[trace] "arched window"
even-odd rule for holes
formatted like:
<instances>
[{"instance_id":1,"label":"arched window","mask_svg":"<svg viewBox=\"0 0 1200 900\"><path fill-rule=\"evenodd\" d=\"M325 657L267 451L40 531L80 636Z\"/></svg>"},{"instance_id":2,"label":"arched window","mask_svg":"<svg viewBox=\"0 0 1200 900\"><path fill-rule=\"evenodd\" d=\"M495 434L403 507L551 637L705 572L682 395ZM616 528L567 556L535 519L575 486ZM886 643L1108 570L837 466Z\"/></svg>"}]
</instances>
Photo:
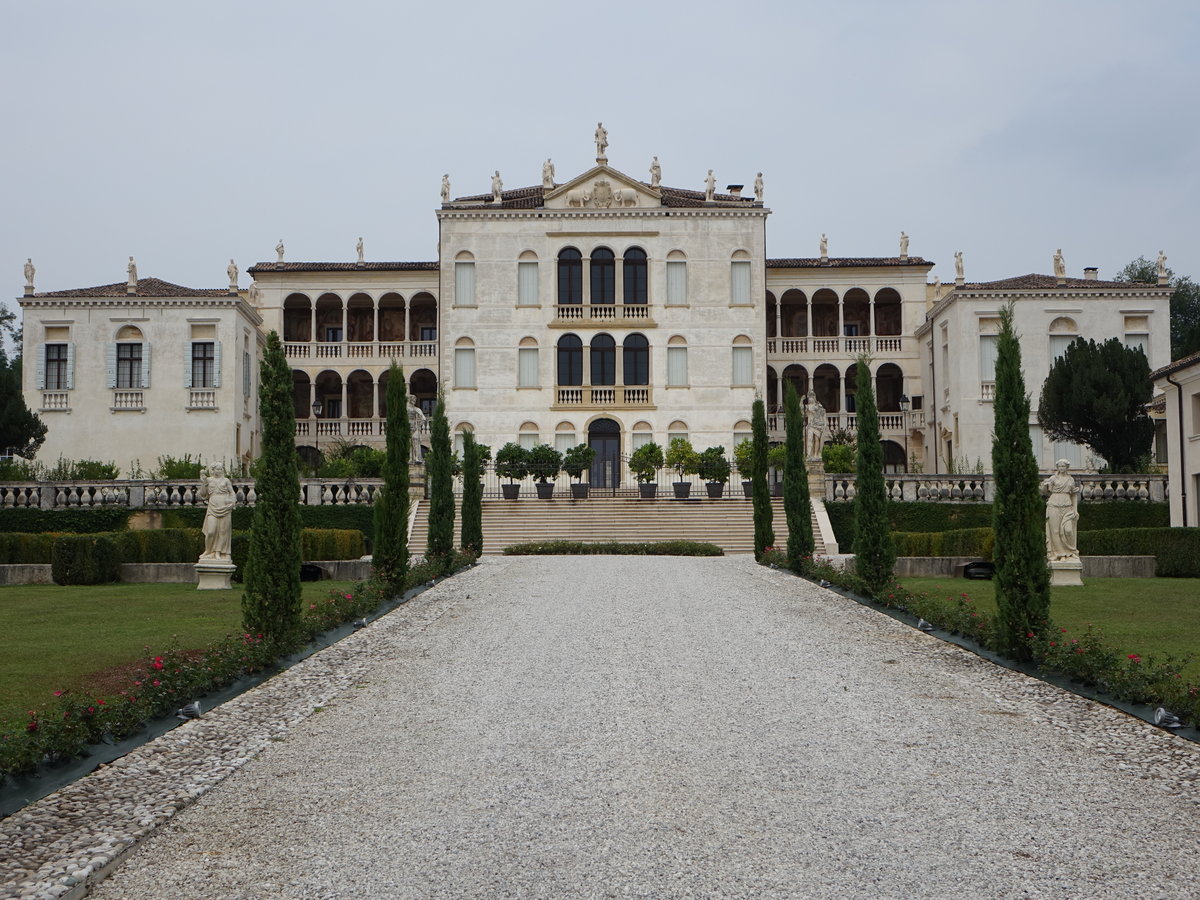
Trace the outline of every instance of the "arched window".
<instances>
[{"instance_id":1,"label":"arched window","mask_svg":"<svg viewBox=\"0 0 1200 900\"><path fill-rule=\"evenodd\" d=\"M590 262L590 303L596 305L610 305L615 304L615 254L608 248L601 247L593 250Z\"/></svg>"},{"instance_id":2,"label":"arched window","mask_svg":"<svg viewBox=\"0 0 1200 900\"><path fill-rule=\"evenodd\" d=\"M687 305L687 266L686 257L680 250L673 250L667 255L666 270L666 305Z\"/></svg>"},{"instance_id":3,"label":"arched window","mask_svg":"<svg viewBox=\"0 0 1200 900\"><path fill-rule=\"evenodd\" d=\"M539 375L539 355L537 341L532 337L526 337L520 340L518 351L518 388L535 388L540 386Z\"/></svg>"},{"instance_id":4,"label":"arched window","mask_svg":"<svg viewBox=\"0 0 1200 900\"><path fill-rule=\"evenodd\" d=\"M648 341L644 335L635 333L627 336L623 343L623 380L625 385L649 385L649 360Z\"/></svg>"},{"instance_id":5,"label":"arched window","mask_svg":"<svg viewBox=\"0 0 1200 900\"><path fill-rule=\"evenodd\" d=\"M568 334L561 337L557 343L557 385L562 386L578 386L583 384L583 363L582 342L580 338L573 334Z\"/></svg>"},{"instance_id":6,"label":"arched window","mask_svg":"<svg viewBox=\"0 0 1200 900\"><path fill-rule=\"evenodd\" d=\"M454 295L456 306L472 307L476 306L475 289L475 265L473 255L467 251L462 251L456 255L454 267L455 289Z\"/></svg>"},{"instance_id":7,"label":"arched window","mask_svg":"<svg viewBox=\"0 0 1200 900\"><path fill-rule=\"evenodd\" d=\"M555 427L555 449L562 453L577 445L575 428L574 424L568 421L562 421Z\"/></svg>"},{"instance_id":8,"label":"arched window","mask_svg":"<svg viewBox=\"0 0 1200 900\"><path fill-rule=\"evenodd\" d=\"M616 381L615 360L615 340L608 334L599 334L592 338L590 345L590 372L592 385L614 385Z\"/></svg>"},{"instance_id":9,"label":"arched window","mask_svg":"<svg viewBox=\"0 0 1200 900\"><path fill-rule=\"evenodd\" d=\"M739 335L733 340L732 355L732 386L754 386L753 369L753 350L750 338L745 335Z\"/></svg>"},{"instance_id":10,"label":"arched window","mask_svg":"<svg viewBox=\"0 0 1200 900\"><path fill-rule=\"evenodd\" d=\"M687 440L689 436L688 427L686 423L680 420L675 420L668 426L667 439L667 446L669 447L671 441L677 438L681 438Z\"/></svg>"},{"instance_id":11,"label":"arched window","mask_svg":"<svg viewBox=\"0 0 1200 900\"><path fill-rule=\"evenodd\" d=\"M686 339L677 335L669 339L667 350L667 387L688 387L688 367Z\"/></svg>"},{"instance_id":12,"label":"arched window","mask_svg":"<svg viewBox=\"0 0 1200 900\"><path fill-rule=\"evenodd\" d=\"M634 450L644 445L653 441L653 431L651 425L645 421L639 421L633 425L632 434L631 449Z\"/></svg>"},{"instance_id":13,"label":"arched window","mask_svg":"<svg viewBox=\"0 0 1200 900\"><path fill-rule=\"evenodd\" d=\"M648 303L647 259L646 252L636 246L625 251L623 258L623 301L625 305L644 305Z\"/></svg>"},{"instance_id":14,"label":"arched window","mask_svg":"<svg viewBox=\"0 0 1200 900\"><path fill-rule=\"evenodd\" d=\"M523 448L527 450L531 449L539 443L539 433L537 424L531 421L526 421L520 426L518 438L519 445Z\"/></svg>"},{"instance_id":15,"label":"arched window","mask_svg":"<svg viewBox=\"0 0 1200 900\"><path fill-rule=\"evenodd\" d=\"M475 347L470 338L462 337L456 342L454 350L454 389L473 389L477 387L476 380L476 370Z\"/></svg>"},{"instance_id":16,"label":"arched window","mask_svg":"<svg viewBox=\"0 0 1200 900\"><path fill-rule=\"evenodd\" d=\"M132 325L125 325L116 333L116 342L109 344L106 362L108 387L120 389L137 389L148 388L150 383L150 349L140 329Z\"/></svg>"},{"instance_id":17,"label":"arched window","mask_svg":"<svg viewBox=\"0 0 1200 900\"><path fill-rule=\"evenodd\" d=\"M465 434L475 432L473 427L470 423L464 422L456 426L453 441L453 447L454 451L461 458L464 452L464 438Z\"/></svg>"},{"instance_id":18,"label":"arched window","mask_svg":"<svg viewBox=\"0 0 1200 900\"><path fill-rule=\"evenodd\" d=\"M523 251L518 258L517 301L517 306L539 306L539 278L538 257L531 251Z\"/></svg>"},{"instance_id":19,"label":"arched window","mask_svg":"<svg viewBox=\"0 0 1200 900\"><path fill-rule=\"evenodd\" d=\"M558 283L558 301L559 305L576 304L583 304L582 265L582 256L579 250L572 247L562 249L558 255L557 267Z\"/></svg>"},{"instance_id":20,"label":"arched window","mask_svg":"<svg viewBox=\"0 0 1200 900\"><path fill-rule=\"evenodd\" d=\"M1066 349L1078 336L1078 326L1074 319L1066 316L1056 318L1052 321L1049 328L1050 336L1050 350L1051 364L1066 353ZM995 331L999 329L988 329Z\"/></svg>"}]
</instances>

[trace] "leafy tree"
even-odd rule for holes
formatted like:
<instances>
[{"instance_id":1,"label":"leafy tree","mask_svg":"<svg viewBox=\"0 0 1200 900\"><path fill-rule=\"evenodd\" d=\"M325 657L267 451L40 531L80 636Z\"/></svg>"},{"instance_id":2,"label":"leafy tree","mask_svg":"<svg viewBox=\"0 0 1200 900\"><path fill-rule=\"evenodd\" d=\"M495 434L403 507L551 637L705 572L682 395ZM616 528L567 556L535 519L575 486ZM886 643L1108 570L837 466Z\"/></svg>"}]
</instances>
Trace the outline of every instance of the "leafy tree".
<instances>
[{"instance_id":1,"label":"leafy tree","mask_svg":"<svg viewBox=\"0 0 1200 900\"><path fill-rule=\"evenodd\" d=\"M788 532L787 558L789 566L798 573L802 570L802 560L812 555L815 546L811 520L812 511L805 457L804 436L804 416L798 395L793 384L789 380L785 390L785 406L786 452L784 466L783 502Z\"/></svg>"},{"instance_id":2,"label":"leafy tree","mask_svg":"<svg viewBox=\"0 0 1200 900\"><path fill-rule=\"evenodd\" d=\"M1179 359L1200 351L1200 285L1187 276L1176 276L1171 269L1166 268L1168 283L1173 288L1170 301L1171 335L1171 359ZM1157 264L1140 256L1123 268L1115 277L1115 281L1157 284Z\"/></svg>"},{"instance_id":3,"label":"leafy tree","mask_svg":"<svg viewBox=\"0 0 1200 900\"><path fill-rule=\"evenodd\" d=\"M854 545L856 574L863 580L872 596L878 596L892 577L896 557L887 517L887 489L883 469L884 461L879 429L878 415L871 376L865 357L860 357L856 363L857 391L857 453L856 457L857 491L854 501Z\"/></svg>"},{"instance_id":4,"label":"leafy tree","mask_svg":"<svg viewBox=\"0 0 1200 900\"><path fill-rule=\"evenodd\" d=\"M430 499L428 532L426 554L428 559L449 565L454 549L454 533L455 511L452 477L452 451L443 395L440 392L431 423L431 445L426 460Z\"/></svg>"},{"instance_id":5,"label":"leafy tree","mask_svg":"<svg viewBox=\"0 0 1200 900\"><path fill-rule=\"evenodd\" d=\"M764 403L761 398L754 401L752 409L752 433L753 447L751 471L755 558L760 561L765 550L774 545L773 514L767 481L768 459L768 436Z\"/></svg>"},{"instance_id":6,"label":"leafy tree","mask_svg":"<svg viewBox=\"0 0 1200 900\"><path fill-rule=\"evenodd\" d=\"M1115 336L1102 344L1080 338L1069 344L1063 356L1054 362L1043 385L1039 403L1038 420L1053 439L1087 445L1106 461L1111 472L1133 472L1149 452L1155 428L1144 408L1152 396L1149 365L1143 350L1126 348Z\"/></svg>"},{"instance_id":7,"label":"leafy tree","mask_svg":"<svg viewBox=\"0 0 1200 900\"><path fill-rule=\"evenodd\" d=\"M21 387L21 359L10 362L2 346L0 346L0 453L11 448L14 454L29 459L33 457L44 441L47 427L36 414L31 411L25 403Z\"/></svg>"},{"instance_id":8,"label":"leafy tree","mask_svg":"<svg viewBox=\"0 0 1200 900\"><path fill-rule=\"evenodd\" d=\"M474 434L468 431L464 434L463 449L463 474L462 517L460 539L462 548L478 555L482 553L483 538L482 527L482 492L480 479L483 473L483 450L487 450L476 442Z\"/></svg>"},{"instance_id":9,"label":"leafy tree","mask_svg":"<svg viewBox=\"0 0 1200 900\"><path fill-rule=\"evenodd\" d=\"M300 610L300 576L301 558L298 461L294 440L294 413L292 376L278 333L270 331L260 369L260 407L262 454L253 467L257 497L252 517L250 543L244 573L245 588L242 603L244 630L252 634L260 633L286 641L294 633Z\"/></svg>"},{"instance_id":10,"label":"leafy tree","mask_svg":"<svg viewBox=\"0 0 1200 900\"><path fill-rule=\"evenodd\" d=\"M393 361L389 369L386 399L385 461L382 469L383 489L374 502L374 525L373 567L376 576L391 594L402 594L409 565L408 533L411 438L411 426L408 413L408 395L403 370Z\"/></svg>"},{"instance_id":11,"label":"leafy tree","mask_svg":"<svg viewBox=\"0 0 1200 900\"><path fill-rule=\"evenodd\" d=\"M1001 328L997 344L992 461L995 484L993 511L995 577L999 630L998 639L1003 649L1019 660L1032 658L1032 637L1048 622L1050 594L1044 535L1044 504L1040 497L1038 468L1033 452L1029 429L1030 405L1021 368L1020 343L1013 327L1013 306L1011 302L1000 311Z\"/></svg>"}]
</instances>

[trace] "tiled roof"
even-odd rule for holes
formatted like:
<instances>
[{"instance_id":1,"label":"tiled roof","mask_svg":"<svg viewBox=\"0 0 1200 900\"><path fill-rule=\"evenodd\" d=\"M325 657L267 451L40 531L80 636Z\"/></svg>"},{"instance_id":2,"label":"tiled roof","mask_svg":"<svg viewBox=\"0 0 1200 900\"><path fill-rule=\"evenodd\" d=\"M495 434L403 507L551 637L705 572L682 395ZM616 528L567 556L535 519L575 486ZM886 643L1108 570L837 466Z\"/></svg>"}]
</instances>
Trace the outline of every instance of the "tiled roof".
<instances>
[{"instance_id":1,"label":"tiled roof","mask_svg":"<svg viewBox=\"0 0 1200 900\"><path fill-rule=\"evenodd\" d=\"M708 204L705 199L705 192L660 186L662 205L666 207L704 207ZM734 204L740 206L751 206L754 201L749 197L734 197L733 195L714 193L715 202Z\"/></svg>"},{"instance_id":2,"label":"tiled roof","mask_svg":"<svg viewBox=\"0 0 1200 900\"><path fill-rule=\"evenodd\" d=\"M1155 370L1150 373L1150 377L1152 381L1159 379L1196 364L1200 363L1200 352L1198 352L1171 362L1167 365Z\"/></svg>"},{"instance_id":3,"label":"tiled roof","mask_svg":"<svg viewBox=\"0 0 1200 900\"><path fill-rule=\"evenodd\" d=\"M1129 282L1104 281L1080 278L1067 278L1061 286L1057 277L1032 273L1025 275L990 282L974 283L967 283L961 288L974 291L983 290L1010 291L1015 290L1051 290L1061 287L1076 289L1158 289L1157 285Z\"/></svg>"},{"instance_id":4,"label":"tiled roof","mask_svg":"<svg viewBox=\"0 0 1200 900\"><path fill-rule=\"evenodd\" d=\"M911 256L903 260L898 257L882 257L848 258L830 257L824 262L820 257L812 258L780 258L768 259L764 262L767 268L817 268L850 267L907 266L931 266L933 263L920 257Z\"/></svg>"},{"instance_id":5,"label":"tiled roof","mask_svg":"<svg viewBox=\"0 0 1200 900\"><path fill-rule=\"evenodd\" d=\"M50 292L34 293L33 298L123 298L128 296L137 297L202 297L229 296L229 289L199 289L186 287L151 277L138 279L136 294L127 294L127 281L106 285Z\"/></svg>"},{"instance_id":6,"label":"tiled roof","mask_svg":"<svg viewBox=\"0 0 1200 900\"><path fill-rule=\"evenodd\" d=\"M542 186L534 186L505 191L501 191L501 202L497 204L492 202L492 193L455 198L455 203L471 203L486 204L489 208L498 209L532 209L541 208L544 204L544 190Z\"/></svg>"},{"instance_id":7,"label":"tiled roof","mask_svg":"<svg viewBox=\"0 0 1200 900\"><path fill-rule=\"evenodd\" d=\"M412 262L365 262L360 264L355 262L287 262L281 263L259 262L246 271L253 276L260 273L281 272L392 271L438 271L439 263L435 261L414 261Z\"/></svg>"}]
</instances>

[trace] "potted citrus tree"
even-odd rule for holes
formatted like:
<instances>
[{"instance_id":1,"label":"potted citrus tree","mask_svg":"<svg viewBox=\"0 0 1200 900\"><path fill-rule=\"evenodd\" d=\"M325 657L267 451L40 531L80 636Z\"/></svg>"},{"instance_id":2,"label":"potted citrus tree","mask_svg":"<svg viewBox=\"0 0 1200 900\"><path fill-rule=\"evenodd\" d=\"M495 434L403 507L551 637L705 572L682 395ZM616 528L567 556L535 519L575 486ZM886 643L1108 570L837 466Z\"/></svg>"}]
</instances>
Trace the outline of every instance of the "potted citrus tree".
<instances>
[{"instance_id":1,"label":"potted citrus tree","mask_svg":"<svg viewBox=\"0 0 1200 900\"><path fill-rule=\"evenodd\" d=\"M728 481L731 473L731 465L725 454L725 448L721 446L714 446L708 448L699 455L697 466L697 473L701 479L705 481L708 495L710 499L721 499L725 485Z\"/></svg>"},{"instance_id":2,"label":"potted citrus tree","mask_svg":"<svg viewBox=\"0 0 1200 900\"><path fill-rule=\"evenodd\" d=\"M745 438L734 447L733 455L738 474L741 480L744 497L748 499L752 499L752 482L751 477L752 471L753 441Z\"/></svg>"},{"instance_id":3,"label":"potted citrus tree","mask_svg":"<svg viewBox=\"0 0 1200 900\"><path fill-rule=\"evenodd\" d=\"M685 499L690 495L691 482L684 479L689 475L697 473L698 456L689 440L682 437L677 437L670 440L665 459L666 466L676 470L677 479L673 484L673 488L676 499Z\"/></svg>"},{"instance_id":4,"label":"potted citrus tree","mask_svg":"<svg viewBox=\"0 0 1200 900\"><path fill-rule=\"evenodd\" d=\"M634 450L629 460L629 467L639 484L639 494L641 498L652 499L656 496L657 486L656 480L658 471L664 466L664 457L661 447L653 442L648 442Z\"/></svg>"},{"instance_id":5,"label":"potted citrus tree","mask_svg":"<svg viewBox=\"0 0 1200 900\"><path fill-rule=\"evenodd\" d=\"M495 468L498 476L509 479L509 483L502 485L502 492L505 499L518 499L520 487L519 482L529 474L529 452L515 442L508 442L497 452Z\"/></svg>"},{"instance_id":6,"label":"potted citrus tree","mask_svg":"<svg viewBox=\"0 0 1200 900\"><path fill-rule=\"evenodd\" d=\"M584 472L589 472L596 455L596 449L587 444L582 443L568 449L563 457L562 468L568 475L577 481L571 485L572 499L584 499L588 496L590 483L582 481Z\"/></svg>"},{"instance_id":7,"label":"potted citrus tree","mask_svg":"<svg viewBox=\"0 0 1200 900\"><path fill-rule=\"evenodd\" d=\"M539 499L552 499L554 488L554 480L562 469L562 454L551 446L543 443L535 446L529 452L528 460L529 472L536 480L535 486Z\"/></svg>"}]
</instances>

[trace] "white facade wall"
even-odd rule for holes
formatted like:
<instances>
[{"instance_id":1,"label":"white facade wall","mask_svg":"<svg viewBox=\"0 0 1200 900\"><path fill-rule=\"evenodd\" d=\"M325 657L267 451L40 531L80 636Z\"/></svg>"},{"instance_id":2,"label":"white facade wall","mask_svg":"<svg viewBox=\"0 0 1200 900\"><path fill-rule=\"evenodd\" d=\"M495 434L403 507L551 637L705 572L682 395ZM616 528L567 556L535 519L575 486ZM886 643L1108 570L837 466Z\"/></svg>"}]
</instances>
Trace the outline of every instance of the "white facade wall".
<instances>
[{"instance_id":1,"label":"white facade wall","mask_svg":"<svg viewBox=\"0 0 1200 900\"><path fill-rule=\"evenodd\" d=\"M1165 397L1165 413L1168 449L1168 473L1171 526L1200 527L1200 356L1189 358L1154 374L1156 390L1162 391Z\"/></svg>"}]
</instances>

